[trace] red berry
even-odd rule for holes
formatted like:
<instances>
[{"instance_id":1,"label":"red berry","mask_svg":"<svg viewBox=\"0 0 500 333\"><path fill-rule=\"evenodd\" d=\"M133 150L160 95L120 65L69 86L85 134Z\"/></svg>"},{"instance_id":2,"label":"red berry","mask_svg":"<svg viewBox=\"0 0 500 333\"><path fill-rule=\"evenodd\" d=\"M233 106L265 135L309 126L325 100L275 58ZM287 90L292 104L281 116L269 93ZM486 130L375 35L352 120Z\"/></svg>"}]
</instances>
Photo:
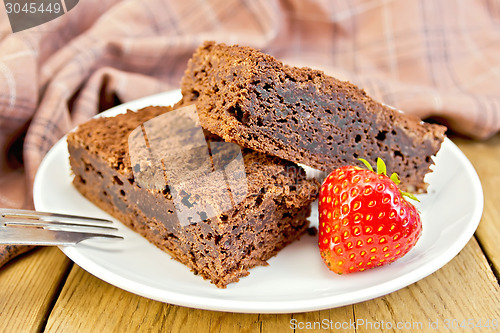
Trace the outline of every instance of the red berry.
<instances>
[{"instance_id":1,"label":"red berry","mask_svg":"<svg viewBox=\"0 0 500 333\"><path fill-rule=\"evenodd\" d=\"M385 175L385 166L382 162L383 167L382 174L352 166L346 166L335 170L327 177L322 185L319 197L319 243L320 253L324 261L331 270L339 274L360 271L389 263L403 256L415 245L421 234L422 229L420 215L416 208L404 198L393 179L398 183L397 175L390 178Z\"/></svg>"}]
</instances>

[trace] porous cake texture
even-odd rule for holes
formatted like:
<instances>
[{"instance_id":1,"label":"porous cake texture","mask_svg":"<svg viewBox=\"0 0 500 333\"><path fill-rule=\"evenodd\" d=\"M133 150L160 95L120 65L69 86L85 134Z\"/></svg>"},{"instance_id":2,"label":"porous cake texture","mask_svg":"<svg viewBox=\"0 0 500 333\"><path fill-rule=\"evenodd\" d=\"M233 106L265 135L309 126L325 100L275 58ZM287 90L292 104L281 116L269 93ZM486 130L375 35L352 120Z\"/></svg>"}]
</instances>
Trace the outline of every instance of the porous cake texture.
<instances>
[{"instance_id":1,"label":"porous cake texture","mask_svg":"<svg viewBox=\"0 0 500 333\"><path fill-rule=\"evenodd\" d=\"M205 42L194 54L190 60L181 84L184 103L196 103L202 126L227 141L278 157L328 172L343 165L360 164L357 158L365 158L373 164L378 157L383 159L391 172L397 172L402 180L401 187L405 191L425 192L427 187L424 178L433 163L432 156L438 152L445 136L446 127L423 122L417 117L400 112L373 100L365 92L349 82L340 81L317 70L287 66L270 56L252 48Z\"/></svg>"},{"instance_id":2,"label":"porous cake texture","mask_svg":"<svg viewBox=\"0 0 500 333\"><path fill-rule=\"evenodd\" d=\"M141 149L129 145L141 146L142 142L129 140L145 133L151 120L176 110L176 107L150 107L109 118L105 117L93 119L79 126L67 139L71 166L74 176L73 185L89 200L121 221L198 274L221 288L249 274L249 269L258 265L266 265L267 260L278 253L282 248L300 237L309 226L310 203L317 197L319 184L316 180L307 179L302 168L291 162L248 149L242 149L233 144L224 145L218 137L206 132L205 136L211 155L212 167L205 170L199 162L204 153L202 146L199 154L179 154L179 158L175 158L176 149L170 149L169 160L162 159L161 164L155 163L155 154L170 148L160 144L161 132L149 133ZM210 176L218 170L223 170L219 178L229 186L223 197L216 188L217 182L203 181L203 177ZM176 171L176 165L194 165L190 178L183 169L174 187L169 182L173 176L165 170ZM208 210L204 208L216 206L223 209ZM131 152L139 152L137 156L131 156ZM197 188L194 193L185 190ZM176 186L182 183L184 187L180 189Z\"/></svg>"}]
</instances>

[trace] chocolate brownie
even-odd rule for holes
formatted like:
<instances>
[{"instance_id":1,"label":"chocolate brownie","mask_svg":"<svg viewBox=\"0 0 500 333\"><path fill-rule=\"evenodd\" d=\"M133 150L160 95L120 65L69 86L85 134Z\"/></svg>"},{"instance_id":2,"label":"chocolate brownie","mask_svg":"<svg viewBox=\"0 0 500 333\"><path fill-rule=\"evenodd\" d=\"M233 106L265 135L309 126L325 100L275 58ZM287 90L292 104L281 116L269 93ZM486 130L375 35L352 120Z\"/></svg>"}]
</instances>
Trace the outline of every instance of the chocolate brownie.
<instances>
[{"instance_id":1,"label":"chocolate brownie","mask_svg":"<svg viewBox=\"0 0 500 333\"><path fill-rule=\"evenodd\" d=\"M316 180L307 179L303 169L291 162L224 142L209 133L200 134L201 127L178 129L176 119L184 119L182 114L170 117L175 112L187 108L148 107L135 112L131 111L111 118L95 118L81 125L67 138L71 166L74 176L73 185L87 198L187 266L195 273L223 288L249 274L249 269L258 265L267 265L266 261L288 244L299 238L307 229L311 202L317 197L319 185ZM206 142L206 148L195 142Z\"/></svg>"},{"instance_id":2,"label":"chocolate brownie","mask_svg":"<svg viewBox=\"0 0 500 333\"><path fill-rule=\"evenodd\" d=\"M399 112L372 99L362 90L348 82L340 81L317 70L287 66L272 57L252 48L205 42L194 54L190 60L181 84L184 103L196 103L202 126L226 140L262 152L328 172L342 165L359 163L358 158L364 158L374 164L378 156L382 158L391 172L397 172L401 178L401 188L408 191L425 192L427 186L423 181L433 162L432 157L439 150L445 135L445 127L423 122L417 117Z\"/></svg>"}]
</instances>

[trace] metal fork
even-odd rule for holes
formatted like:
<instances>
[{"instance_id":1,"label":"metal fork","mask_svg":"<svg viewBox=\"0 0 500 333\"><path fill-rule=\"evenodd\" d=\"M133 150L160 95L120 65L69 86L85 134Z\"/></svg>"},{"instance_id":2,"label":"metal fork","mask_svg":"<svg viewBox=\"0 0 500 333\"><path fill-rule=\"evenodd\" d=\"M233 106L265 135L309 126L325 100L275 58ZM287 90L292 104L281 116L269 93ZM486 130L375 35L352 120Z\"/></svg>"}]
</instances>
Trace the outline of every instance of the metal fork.
<instances>
[{"instance_id":1,"label":"metal fork","mask_svg":"<svg viewBox=\"0 0 500 333\"><path fill-rule=\"evenodd\" d=\"M42 245L75 245L84 240L97 237L115 239L123 239L123 237L109 233L119 229L109 226L114 222L104 219L64 214L41 212L28 210L8 209L0 208L0 244Z\"/></svg>"}]
</instances>

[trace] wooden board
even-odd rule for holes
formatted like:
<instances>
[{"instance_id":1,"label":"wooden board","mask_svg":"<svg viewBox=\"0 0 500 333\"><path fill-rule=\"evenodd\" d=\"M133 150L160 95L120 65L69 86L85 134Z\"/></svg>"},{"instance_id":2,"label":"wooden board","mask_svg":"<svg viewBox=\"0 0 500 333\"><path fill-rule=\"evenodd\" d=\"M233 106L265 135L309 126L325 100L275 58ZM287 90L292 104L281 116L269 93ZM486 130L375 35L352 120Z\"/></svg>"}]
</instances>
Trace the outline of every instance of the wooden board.
<instances>
[{"instance_id":1,"label":"wooden board","mask_svg":"<svg viewBox=\"0 0 500 333\"><path fill-rule=\"evenodd\" d=\"M308 327L317 328L310 331L329 331L322 328L346 327L345 332L380 332L385 331L377 328L383 321L386 325L414 325L415 331L421 326L425 328L432 322L439 321L443 332L446 319L466 320L475 319L500 318L500 289L476 240L472 239L463 251L447 265L432 275L408 287L377 299L353 305L320 311L294 314L244 314L217 312L193 309L166 304L146 299L116 288L90 275L78 267L74 266L48 321L47 332L56 332L62 330L77 331L109 331L118 332L126 330L133 331L214 332L278 332ZM353 331L351 322L359 323Z\"/></svg>"},{"instance_id":2,"label":"wooden board","mask_svg":"<svg viewBox=\"0 0 500 333\"><path fill-rule=\"evenodd\" d=\"M484 198L484 209L482 219L476 233L479 242L492 265L497 277L500 278L500 185L500 133L491 139L485 142L479 142L461 139L455 139L455 142L469 159L478 173L483 188Z\"/></svg>"},{"instance_id":3,"label":"wooden board","mask_svg":"<svg viewBox=\"0 0 500 333\"><path fill-rule=\"evenodd\" d=\"M38 331L42 329L49 314L70 267L73 263L56 247L47 247L33 250L13 260L0 270L0 332L25 332Z\"/></svg>"},{"instance_id":4,"label":"wooden board","mask_svg":"<svg viewBox=\"0 0 500 333\"><path fill-rule=\"evenodd\" d=\"M140 297L114 287L96 278L70 262L57 248L38 249L15 260L0 270L0 332L143 332L287 332L291 331L324 332L332 331L345 332L457 332L462 331L473 332L482 330L461 329L452 325L484 323L488 320L500 320L500 293L497 273L500 266L499 254L500 224L500 177L497 172L500 168L500 134L488 141L478 142L459 139L453 139L472 162L482 181L485 198L485 207L483 217L476 235L452 261L432 275L394 293L369 301L343 307L305 313L283 314L245 314L218 312L193 309L166 304ZM404 329L397 329L398 322Z\"/></svg>"}]
</instances>

